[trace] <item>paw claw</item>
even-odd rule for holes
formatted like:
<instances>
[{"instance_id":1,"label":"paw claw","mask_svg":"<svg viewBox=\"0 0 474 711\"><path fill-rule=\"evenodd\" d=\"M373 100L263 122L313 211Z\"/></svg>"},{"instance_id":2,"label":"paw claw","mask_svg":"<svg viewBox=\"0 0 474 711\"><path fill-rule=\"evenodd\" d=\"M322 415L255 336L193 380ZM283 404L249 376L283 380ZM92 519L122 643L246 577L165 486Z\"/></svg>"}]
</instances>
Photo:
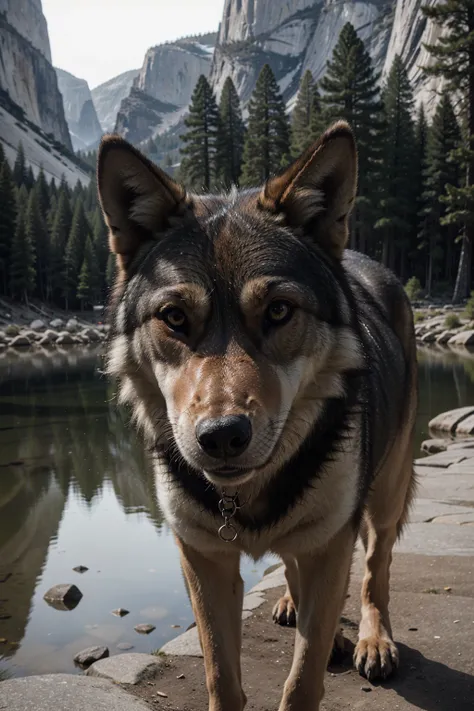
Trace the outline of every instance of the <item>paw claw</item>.
<instances>
[{"instance_id":1,"label":"paw claw","mask_svg":"<svg viewBox=\"0 0 474 711\"><path fill-rule=\"evenodd\" d=\"M354 663L356 668L360 675L365 677L370 681L374 681L378 679L386 679L392 675L398 665L398 651L395 645L391 639L387 637L373 637L360 639L356 648L354 656Z\"/></svg>"},{"instance_id":2,"label":"paw claw","mask_svg":"<svg viewBox=\"0 0 474 711\"><path fill-rule=\"evenodd\" d=\"M293 627L296 626L296 610L292 598L288 596L284 596L278 601L273 610L273 622L282 626L289 626Z\"/></svg>"}]
</instances>

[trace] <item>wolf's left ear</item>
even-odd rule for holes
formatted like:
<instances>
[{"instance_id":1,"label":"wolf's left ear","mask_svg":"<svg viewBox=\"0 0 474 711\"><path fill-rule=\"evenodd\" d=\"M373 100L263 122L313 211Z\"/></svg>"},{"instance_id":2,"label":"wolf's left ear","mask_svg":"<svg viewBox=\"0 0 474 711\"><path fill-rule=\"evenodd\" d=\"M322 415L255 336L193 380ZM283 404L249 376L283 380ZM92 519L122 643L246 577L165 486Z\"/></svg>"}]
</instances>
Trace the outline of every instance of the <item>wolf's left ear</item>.
<instances>
[{"instance_id":1,"label":"wolf's left ear","mask_svg":"<svg viewBox=\"0 0 474 711\"><path fill-rule=\"evenodd\" d=\"M303 228L307 234L312 235L317 243L337 258L341 258L348 239L348 219L354 204L357 187L357 153L353 134L347 122L340 121L332 126L316 143L308 149L282 174L268 181L264 187L259 199L261 207L275 213L283 214L288 225L297 228Z\"/></svg>"},{"instance_id":2,"label":"wolf's left ear","mask_svg":"<svg viewBox=\"0 0 474 711\"><path fill-rule=\"evenodd\" d=\"M184 188L177 183L130 144L117 135L104 137L99 148L97 177L99 196L105 219L110 231L109 243L111 251L119 255L119 261L124 268L140 246L146 241L153 239L155 234L165 228L170 217L184 208L186 196Z\"/></svg>"}]
</instances>

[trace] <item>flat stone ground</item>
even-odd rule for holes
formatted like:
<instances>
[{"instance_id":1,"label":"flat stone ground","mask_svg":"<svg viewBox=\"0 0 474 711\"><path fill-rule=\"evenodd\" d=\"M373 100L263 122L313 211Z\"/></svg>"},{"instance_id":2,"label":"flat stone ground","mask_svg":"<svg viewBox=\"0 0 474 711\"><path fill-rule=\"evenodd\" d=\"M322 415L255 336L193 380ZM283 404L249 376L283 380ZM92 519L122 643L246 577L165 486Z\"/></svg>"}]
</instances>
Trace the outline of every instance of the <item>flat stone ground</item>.
<instances>
[{"instance_id":1,"label":"flat stone ground","mask_svg":"<svg viewBox=\"0 0 474 711\"><path fill-rule=\"evenodd\" d=\"M345 665L327 671L326 696L322 706L325 711L359 710L386 711L421 709L425 711L474 711L474 449L451 450L451 457L418 460L419 495L406 532L395 553L392 569L391 600L392 622L401 657L401 666L396 676L385 684L371 685L352 668L351 657L357 637L360 588L363 571L361 553L356 554L352 579L343 619L348 651ZM271 608L284 589L272 587L263 592L264 601L243 624L242 670L249 711L277 711L285 679L291 665L294 630L277 626L271 621ZM202 658L186 656L168 656L160 678L129 690L147 702L151 708L172 711L203 711L208 708ZM273 575L272 585L282 582L280 571ZM196 647L195 640L189 644L190 650ZM167 694L165 699L156 692Z\"/></svg>"}]
</instances>

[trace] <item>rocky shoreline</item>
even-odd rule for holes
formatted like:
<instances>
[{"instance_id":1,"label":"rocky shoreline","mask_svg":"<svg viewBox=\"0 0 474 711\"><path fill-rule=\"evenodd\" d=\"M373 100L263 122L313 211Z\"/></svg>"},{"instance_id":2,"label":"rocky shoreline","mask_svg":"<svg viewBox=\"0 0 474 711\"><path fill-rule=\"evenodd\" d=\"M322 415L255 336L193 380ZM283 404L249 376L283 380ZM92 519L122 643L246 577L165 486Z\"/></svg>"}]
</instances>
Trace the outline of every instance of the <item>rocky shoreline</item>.
<instances>
[{"instance_id":1,"label":"rocky shoreline","mask_svg":"<svg viewBox=\"0 0 474 711\"><path fill-rule=\"evenodd\" d=\"M105 324L99 324L95 325L72 317L67 321L57 318L48 322L42 319L36 319L28 325L9 324L0 330L0 353L13 349L23 351L29 349L48 348L58 346L78 346L97 345L106 340L109 327Z\"/></svg>"},{"instance_id":2,"label":"rocky shoreline","mask_svg":"<svg viewBox=\"0 0 474 711\"><path fill-rule=\"evenodd\" d=\"M438 345L452 347L467 347L474 346L474 321L467 316L464 310L456 310L451 306L431 306L427 308L418 308L414 307L415 331L417 342L424 345Z\"/></svg>"}]
</instances>

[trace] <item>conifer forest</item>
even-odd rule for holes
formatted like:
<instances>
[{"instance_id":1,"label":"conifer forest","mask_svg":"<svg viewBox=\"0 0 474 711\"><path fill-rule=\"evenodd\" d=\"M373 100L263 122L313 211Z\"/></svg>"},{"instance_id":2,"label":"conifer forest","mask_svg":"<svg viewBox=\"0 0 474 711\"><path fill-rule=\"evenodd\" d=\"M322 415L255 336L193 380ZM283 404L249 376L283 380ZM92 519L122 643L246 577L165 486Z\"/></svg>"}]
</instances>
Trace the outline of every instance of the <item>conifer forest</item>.
<instances>
[{"instance_id":1,"label":"conifer forest","mask_svg":"<svg viewBox=\"0 0 474 711\"><path fill-rule=\"evenodd\" d=\"M412 296L422 293L459 303L469 295L472 283L474 228L474 11L472 0L446 0L423 10L441 29L437 43L427 48L434 60L427 73L442 77L442 91L429 113L422 104L415 107L412 87L402 60L397 57L383 82L377 74L367 49L350 22L344 26L321 81L317 82L308 70L302 77L295 106L289 114L270 65L263 65L250 101L243 107L232 80L228 78L218 101L205 75L197 82L181 136L181 161L174 174L192 191L219 191L260 185L316 141L326 127L339 118L347 120L355 133L359 155L358 195L350 225L349 246L383 263L398 275ZM107 234L98 203L96 181L70 189L65 181L48 183L42 171L35 176L27 164L20 144L15 165L10 165L0 147L0 293L21 301L34 297L65 308L89 308L104 301L114 277L114 260L108 255ZM152 140L140 148L153 160L154 146ZM169 171L172 162L168 156L161 167ZM93 164L97 155L81 156Z\"/></svg>"}]
</instances>

